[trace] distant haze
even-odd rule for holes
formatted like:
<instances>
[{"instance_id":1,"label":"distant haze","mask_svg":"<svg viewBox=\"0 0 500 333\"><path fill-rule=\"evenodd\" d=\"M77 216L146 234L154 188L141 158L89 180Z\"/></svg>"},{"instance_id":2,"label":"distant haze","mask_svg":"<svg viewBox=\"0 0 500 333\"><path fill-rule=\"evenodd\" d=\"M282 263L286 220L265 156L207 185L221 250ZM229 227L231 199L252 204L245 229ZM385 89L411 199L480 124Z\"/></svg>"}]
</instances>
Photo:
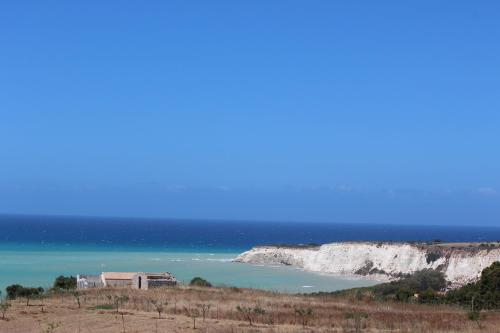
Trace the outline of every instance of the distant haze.
<instances>
[{"instance_id":1,"label":"distant haze","mask_svg":"<svg viewBox=\"0 0 500 333\"><path fill-rule=\"evenodd\" d=\"M231 1L109 2L28 2L3 3L0 20L0 213L130 216L361 223L464 224L500 225L500 39L499 2L434 1L404 2L265 1L239 2Z\"/></svg>"}]
</instances>

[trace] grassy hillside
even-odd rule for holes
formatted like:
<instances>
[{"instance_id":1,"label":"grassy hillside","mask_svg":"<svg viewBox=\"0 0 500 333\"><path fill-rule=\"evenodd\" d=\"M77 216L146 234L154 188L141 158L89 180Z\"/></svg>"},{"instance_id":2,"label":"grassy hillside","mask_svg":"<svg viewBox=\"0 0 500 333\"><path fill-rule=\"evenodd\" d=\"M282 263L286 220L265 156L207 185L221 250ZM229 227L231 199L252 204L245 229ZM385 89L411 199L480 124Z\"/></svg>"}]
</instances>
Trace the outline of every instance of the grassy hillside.
<instances>
[{"instance_id":1,"label":"grassy hillside","mask_svg":"<svg viewBox=\"0 0 500 333\"><path fill-rule=\"evenodd\" d=\"M370 287L353 289L330 293L294 295L239 288L215 288L207 281L199 277L192 279L190 286L161 288L148 290L116 289L94 289L83 291L74 290L74 277L57 277L52 290L44 293L42 289L15 285L7 288L9 299L0 302L0 332L42 332L46 333L63 332L156 332L301 332L495 332L500 324L500 263L496 262L483 271L481 278L475 283L444 293L446 282L441 272L428 269L403 277L399 280Z\"/></svg>"},{"instance_id":2,"label":"grassy hillside","mask_svg":"<svg viewBox=\"0 0 500 333\"><path fill-rule=\"evenodd\" d=\"M59 332L142 332L311 332L385 332L390 331L407 332L491 332L500 326L500 316L493 312L485 312L482 316L480 323L468 319L467 314L462 308L445 305L431 305L404 303L389 301L381 302L365 299L358 299L350 295L291 295L247 289L198 287L177 287L149 290L111 289L91 290L76 294L69 292L48 294L45 298L31 300L29 307L22 297L11 302L12 306L7 310L4 320L0 320L0 332L22 333Z\"/></svg>"}]
</instances>

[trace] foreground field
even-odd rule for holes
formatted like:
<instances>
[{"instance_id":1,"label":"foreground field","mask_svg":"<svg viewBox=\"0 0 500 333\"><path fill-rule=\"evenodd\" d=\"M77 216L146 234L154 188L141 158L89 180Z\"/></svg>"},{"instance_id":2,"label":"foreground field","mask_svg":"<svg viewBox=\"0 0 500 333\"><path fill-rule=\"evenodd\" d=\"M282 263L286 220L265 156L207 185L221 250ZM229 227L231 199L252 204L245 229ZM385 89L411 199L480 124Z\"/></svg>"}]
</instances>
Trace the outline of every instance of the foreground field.
<instances>
[{"instance_id":1,"label":"foreground field","mask_svg":"<svg viewBox=\"0 0 500 333\"><path fill-rule=\"evenodd\" d=\"M146 291L117 289L92 290L75 295L70 293L55 295L39 300L31 300L29 307L23 299L15 300L7 311L4 320L0 320L0 332L18 333L63 332L91 333L100 332L118 333L151 332L299 332L500 332L500 315L496 312L485 312L478 321L470 321L463 309L454 307L355 300L346 296L314 296L281 294L248 289L176 287Z\"/></svg>"}]
</instances>

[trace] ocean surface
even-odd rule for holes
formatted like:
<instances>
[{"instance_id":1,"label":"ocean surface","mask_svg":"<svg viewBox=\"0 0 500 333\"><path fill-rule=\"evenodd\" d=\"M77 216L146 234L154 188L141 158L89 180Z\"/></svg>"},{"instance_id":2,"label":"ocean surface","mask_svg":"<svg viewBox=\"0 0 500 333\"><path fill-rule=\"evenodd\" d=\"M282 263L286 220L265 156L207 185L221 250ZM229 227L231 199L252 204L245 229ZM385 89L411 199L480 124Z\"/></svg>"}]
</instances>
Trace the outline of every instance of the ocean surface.
<instances>
[{"instance_id":1,"label":"ocean surface","mask_svg":"<svg viewBox=\"0 0 500 333\"><path fill-rule=\"evenodd\" d=\"M452 242L500 240L500 228L491 227L410 226L405 225L342 224L281 222L255 222L202 220L148 219L79 217L24 216L0 215L0 290L13 283L36 286L49 287L55 277L61 274L74 275L81 273L96 274L102 271L170 271L181 281L186 282L196 276L201 276L215 284L268 289L277 291L298 292L328 291L360 286L367 286L378 282L370 279L341 277L302 271L291 267L267 267L230 262L234 257L256 245L325 243L352 240L422 241L439 240Z\"/></svg>"}]
</instances>

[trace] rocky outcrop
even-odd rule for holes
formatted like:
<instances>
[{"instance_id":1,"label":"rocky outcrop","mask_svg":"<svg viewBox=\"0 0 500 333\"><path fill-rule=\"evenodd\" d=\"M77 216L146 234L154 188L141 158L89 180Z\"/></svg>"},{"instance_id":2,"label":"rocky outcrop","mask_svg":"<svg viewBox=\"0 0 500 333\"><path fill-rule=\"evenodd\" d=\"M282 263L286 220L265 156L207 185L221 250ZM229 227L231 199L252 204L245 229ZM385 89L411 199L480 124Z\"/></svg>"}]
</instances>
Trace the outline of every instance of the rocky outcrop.
<instances>
[{"instance_id":1,"label":"rocky outcrop","mask_svg":"<svg viewBox=\"0 0 500 333\"><path fill-rule=\"evenodd\" d=\"M289 265L309 271L328 273L338 275L356 275L369 276L379 279L389 280L424 269L429 268L443 272L446 278L451 284L460 285L476 280L484 268L496 261L500 261L500 247L456 244L426 245L422 244L370 242L340 242L311 247L263 246L254 248L238 256L234 261L238 262L271 265Z\"/></svg>"}]
</instances>

